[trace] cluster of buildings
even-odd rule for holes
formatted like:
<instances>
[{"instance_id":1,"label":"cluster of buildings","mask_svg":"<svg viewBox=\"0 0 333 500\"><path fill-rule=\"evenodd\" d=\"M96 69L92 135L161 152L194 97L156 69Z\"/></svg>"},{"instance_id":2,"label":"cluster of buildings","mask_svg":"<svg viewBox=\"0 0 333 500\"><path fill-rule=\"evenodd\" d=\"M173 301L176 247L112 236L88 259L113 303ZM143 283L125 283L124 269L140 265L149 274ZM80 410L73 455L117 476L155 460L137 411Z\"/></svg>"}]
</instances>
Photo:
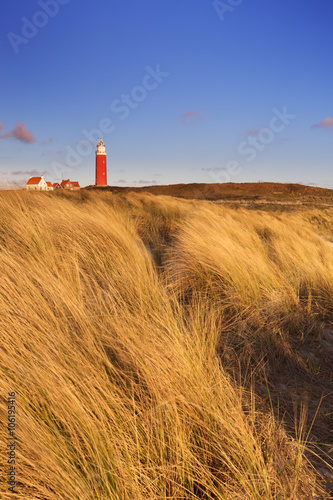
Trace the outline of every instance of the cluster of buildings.
<instances>
[{"instance_id":1,"label":"cluster of buildings","mask_svg":"<svg viewBox=\"0 0 333 500\"><path fill-rule=\"evenodd\" d=\"M60 183L56 183L52 184L52 183L45 180L43 175L39 177L30 177L26 185L26 190L45 191L52 191L58 189L64 189L72 191L76 191L80 190L80 186L78 182L69 180L64 180Z\"/></svg>"},{"instance_id":2,"label":"cluster of buildings","mask_svg":"<svg viewBox=\"0 0 333 500\"><path fill-rule=\"evenodd\" d=\"M80 184L76 181L64 180L60 183L52 183L45 180L43 175L37 177L30 177L26 185L26 189L29 191L51 191L59 189L63 189L72 191L76 191L80 190ZM103 187L107 186L107 174L106 149L104 143L101 138L97 145L96 150L96 159L95 182L95 186Z\"/></svg>"}]
</instances>

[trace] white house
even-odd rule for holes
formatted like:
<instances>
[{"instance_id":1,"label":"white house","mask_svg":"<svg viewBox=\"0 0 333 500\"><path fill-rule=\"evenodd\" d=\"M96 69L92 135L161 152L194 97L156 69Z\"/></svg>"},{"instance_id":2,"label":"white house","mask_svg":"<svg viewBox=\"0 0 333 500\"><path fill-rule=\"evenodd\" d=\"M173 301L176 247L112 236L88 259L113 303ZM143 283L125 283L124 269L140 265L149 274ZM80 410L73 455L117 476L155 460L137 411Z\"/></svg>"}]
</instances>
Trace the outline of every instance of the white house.
<instances>
[{"instance_id":1,"label":"white house","mask_svg":"<svg viewBox=\"0 0 333 500\"><path fill-rule=\"evenodd\" d=\"M26 189L29 190L36 190L43 191L48 189L48 187L47 183L44 179L43 175L39 177L30 177L30 178L26 185Z\"/></svg>"}]
</instances>

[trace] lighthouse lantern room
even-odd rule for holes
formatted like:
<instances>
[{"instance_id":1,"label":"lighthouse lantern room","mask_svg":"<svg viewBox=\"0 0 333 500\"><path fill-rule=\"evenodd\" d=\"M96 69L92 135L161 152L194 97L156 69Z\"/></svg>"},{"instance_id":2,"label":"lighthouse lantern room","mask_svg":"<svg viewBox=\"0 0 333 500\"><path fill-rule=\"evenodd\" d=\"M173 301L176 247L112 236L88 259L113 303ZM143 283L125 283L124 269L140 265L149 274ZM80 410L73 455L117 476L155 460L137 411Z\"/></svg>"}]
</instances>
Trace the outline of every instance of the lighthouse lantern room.
<instances>
[{"instance_id":1,"label":"lighthouse lantern room","mask_svg":"<svg viewBox=\"0 0 333 500\"><path fill-rule=\"evenodd\" d=\"M107 172L106 153L106 149L104 143L102 139L101 138L98 144L97 143L96 152L96 180L95 185L98 186L107 186Z\"/></svg>"}]
</instances>

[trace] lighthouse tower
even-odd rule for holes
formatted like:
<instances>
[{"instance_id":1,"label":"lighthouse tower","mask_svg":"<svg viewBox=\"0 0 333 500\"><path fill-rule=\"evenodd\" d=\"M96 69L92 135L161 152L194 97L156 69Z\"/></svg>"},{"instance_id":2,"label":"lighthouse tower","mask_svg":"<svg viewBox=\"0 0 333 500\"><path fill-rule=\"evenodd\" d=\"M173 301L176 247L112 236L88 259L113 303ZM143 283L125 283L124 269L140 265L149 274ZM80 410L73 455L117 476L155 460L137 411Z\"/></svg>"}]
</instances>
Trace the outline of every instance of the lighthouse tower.
<instances>
[{"instance_id":1,"label":"lighthouse tower","mask_svg":"<svg viewBox=\"0 0 333 500\"><path fill-rule=\"evenodd\" d=\"M106 153L106 149L104 143L102 139L101 138L98 144L97 143L96 152L96 180L95 185L98 186L107 186L107 174Z\"/></svg>"}]
</instances>

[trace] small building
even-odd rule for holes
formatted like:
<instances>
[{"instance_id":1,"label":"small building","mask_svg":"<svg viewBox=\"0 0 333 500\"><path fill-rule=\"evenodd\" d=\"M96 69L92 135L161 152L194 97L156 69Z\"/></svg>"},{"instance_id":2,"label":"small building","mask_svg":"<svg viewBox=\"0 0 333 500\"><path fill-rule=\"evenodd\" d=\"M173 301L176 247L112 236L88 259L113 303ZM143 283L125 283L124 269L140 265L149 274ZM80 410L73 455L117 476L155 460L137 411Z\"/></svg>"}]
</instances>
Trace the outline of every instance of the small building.
<instances>
[{"instance_id":1,"label":"small building","mask_svg":"<svg viewBox=\"0 0 333 500\"><path fill-rule=\"evenodd\" d=\"M46 181L47 187L46 186L46 191L53 191L54 187L53 189L53 186L51 182Z\"/></svg>"},{"instance_id":2,"label":"small building","mask_svg":"<svg viewBox=\"0 0 333 500\"><path fill-rule=\"evenodd\" d=\"M67 180L63 180L60 185L63 189L74 191L76 191L80 190L80 186L78 182L76 181L70 181L69 179Z\"/></svg>"},{"instance_id":3,"label":"small building","mask_svg":"<svg viewBox=\"0 0 333 500\"><path fill-rule=\"evenodd\" d=\"M26 189L29 190L42 191L46 191L47 189L47 183L44 178L43 175L39 177L30 177L26 185Z\"/></svg>"},{"instance_id":4,"label":"small building","mask_svg":"<svg viewBox=\"0 0 333 500\"><path fill-rule=\"evenodd\" d=\"M62 188L60 184L56 182L56 183L53 184L53 190L59 189L63 189Z\"/></svg>"}]
</instances>

